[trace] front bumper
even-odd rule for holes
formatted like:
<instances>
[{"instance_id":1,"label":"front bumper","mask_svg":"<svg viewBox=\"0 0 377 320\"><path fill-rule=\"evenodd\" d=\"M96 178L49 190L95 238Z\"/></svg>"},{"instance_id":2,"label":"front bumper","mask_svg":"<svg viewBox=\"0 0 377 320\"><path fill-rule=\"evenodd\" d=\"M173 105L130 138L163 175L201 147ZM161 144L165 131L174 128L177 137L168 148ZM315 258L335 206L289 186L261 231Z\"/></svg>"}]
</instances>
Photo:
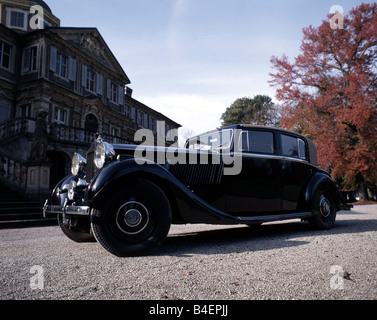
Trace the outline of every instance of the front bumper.
<instances>
[{"instance_id":1,"label":"front bumper","mask_svg":"<svg viewBox=\"0 0 377 320\"><path fill-rule=\"evenodd\" d=\"M47 199L46 201L43 208L43 217L46 218L47 214L47 213L54 214L72 215L85 216L89 216L90 214L90 207L88 206L76 206L68 205L66 200L63 206L57 205L51 205Z\"/></svg>"}]
</instances>

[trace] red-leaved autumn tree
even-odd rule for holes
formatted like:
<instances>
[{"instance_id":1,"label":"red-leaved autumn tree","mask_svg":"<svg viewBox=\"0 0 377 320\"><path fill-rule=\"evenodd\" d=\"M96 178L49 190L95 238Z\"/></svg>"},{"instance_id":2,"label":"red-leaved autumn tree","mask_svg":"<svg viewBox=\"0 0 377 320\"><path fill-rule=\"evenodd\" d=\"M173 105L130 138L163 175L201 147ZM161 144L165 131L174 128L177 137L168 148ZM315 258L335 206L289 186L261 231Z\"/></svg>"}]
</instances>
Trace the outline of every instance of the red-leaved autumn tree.
<instances>
[{"instance_id":1,"label":"red-leaved autumn tree","mask_svg":"<svg viewBox=\"0 0 377 320\"><path fill-rule=\"evenodd\" d=\"M313 139L317 146L319 159L321 167L331 172L333 178L341 182L344 190L357 188L365 184L376 185L377 181L377 3L361 5L351 10L344 18L343 29L333 29L330 23L331 15L317 28L310 26L303 30L304 37L300 49L300 55L291 63L286 56L271 58L273 69L271 85L276 88L276 96L285 107L281 126L306 135Z\"/></svg>"}]
</instances>

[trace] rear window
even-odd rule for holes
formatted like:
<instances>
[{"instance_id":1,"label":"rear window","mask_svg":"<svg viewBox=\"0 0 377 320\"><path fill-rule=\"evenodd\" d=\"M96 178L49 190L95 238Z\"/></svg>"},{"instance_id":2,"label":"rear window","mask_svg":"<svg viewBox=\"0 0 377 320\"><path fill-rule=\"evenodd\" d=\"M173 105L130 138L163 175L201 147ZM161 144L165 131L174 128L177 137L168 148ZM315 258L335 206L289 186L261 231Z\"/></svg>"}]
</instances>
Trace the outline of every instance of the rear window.
<instances>
[{"instance_id":1,"label":"rear window","mask_svg":"<svg viewBox=\"0 0 377 320\"><path fill-rule=\"evenodd\" d=\"M282 148L282 152L284 156L294 157L304 159L306 159L306 152L305 143L302 139L295 137L283 134L281 136Z\"/></svg>"}]
</instances>

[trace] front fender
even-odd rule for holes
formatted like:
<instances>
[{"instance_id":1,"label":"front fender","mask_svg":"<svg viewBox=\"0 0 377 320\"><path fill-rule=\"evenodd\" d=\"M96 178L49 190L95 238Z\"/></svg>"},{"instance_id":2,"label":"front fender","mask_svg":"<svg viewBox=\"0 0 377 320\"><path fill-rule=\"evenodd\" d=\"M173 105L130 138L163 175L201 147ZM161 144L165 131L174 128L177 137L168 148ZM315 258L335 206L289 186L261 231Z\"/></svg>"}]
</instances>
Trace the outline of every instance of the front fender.
<instances>
[{"instance_id":1,"label":"front fender","mask_svg":"<svg viewBox=\"0 0 377 320\"><path fill-rule=\"evenodd\" d=\"M106 196L115 188L119 187L121 182L125 181L129 178L144 178L155 182L166 191L168 190L171 197L181 218L186 222L199 223L226 224L239 223L238 219L224 212L218 210L210 205L191 191L162 166L152 162L147 162L142 165L136 163L134 159L125 160L114 162L102 169L92 182L88 190L88 197L91 207L96 207L102 201L106 201Z\"/></svg>"},{"instance_id":2,"label":"front fender","mask_svg":"<svg viewBox=\"0 0 377 320\"><path fill-rule=\"evenodd\" d=\"M49 203L53 204L54 205L63 206L65 201L67 198L67 193L62 193L60 192L65 184L69 184L70 181L75 179L75 176L73 175L69 175L64 178L57 184L52 193L50 196Z\"/></svg>"},{"instance_id":3,"label":"front fender","mask_svg":"<svg viewBox=\"0 0 377 320\"><path fill-rule=\"evenodd\" d=\"M126 160L118 161L111 163L101 170L91 183L88 190L88 198L91 203L92 204L96 203L101 196L113 185L117 183L122 179L131 175L140 177L146 174L154 175L161 178L165 178L166 176L170 175L166 169L159 165L155 163L151 162L147 162L142 165L136 163L134 159L128 159Z\"/></svg>"}]
</instances>

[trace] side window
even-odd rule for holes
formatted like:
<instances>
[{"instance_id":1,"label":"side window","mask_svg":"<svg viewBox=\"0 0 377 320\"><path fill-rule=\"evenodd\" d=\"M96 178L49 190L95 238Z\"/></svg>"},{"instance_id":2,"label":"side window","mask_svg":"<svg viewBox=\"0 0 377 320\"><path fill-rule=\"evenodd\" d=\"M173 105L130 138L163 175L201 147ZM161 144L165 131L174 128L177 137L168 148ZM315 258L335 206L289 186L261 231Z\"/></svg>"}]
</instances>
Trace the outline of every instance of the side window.
<instances>
[{"instance_id":1,"label":"side window","mask_svg":"<svg viewBox=\"0 0 377 320\"><path fill-rule=\"evenodd\" d=\"M256 153L260 153L271 154L275 153L274 136L273 132L261 131L242 131L242 145L241 149L245 152Z\"/></svg>"},{"instance_id":2,"label":"side window","mask_svg":"<svg viewBox=\"0 0 377 320\"><path fill-rule=\"evenodd\" d=\"M287 135L283 134L281 136L282 148L282 152L284 156L294 157L304 159L306 159L306 152L305 143L302 139Z\"/></svg>"},{"instance_id":3,"label":"side window","mask_svg":"<svg viewBox=\"0 0 377 320\"><path fill-rule=\"evenodd\" d=\"M307 157L306 158L306 153L305 142L301 139L297 139L298 141L298 146L299 158L306 159Z\"/></svg>"}]
</instances>

